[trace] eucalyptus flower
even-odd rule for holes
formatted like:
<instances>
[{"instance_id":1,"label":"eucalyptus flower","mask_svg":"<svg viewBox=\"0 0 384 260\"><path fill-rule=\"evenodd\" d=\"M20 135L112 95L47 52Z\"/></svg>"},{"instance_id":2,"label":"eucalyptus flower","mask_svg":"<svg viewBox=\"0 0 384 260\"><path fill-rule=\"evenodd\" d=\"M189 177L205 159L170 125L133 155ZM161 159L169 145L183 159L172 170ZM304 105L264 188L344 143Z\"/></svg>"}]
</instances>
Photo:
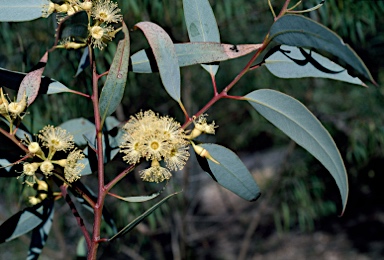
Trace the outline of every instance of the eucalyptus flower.
<instances>
[{"instance_id":1,"label":"eucalyptus flower","mask_svg":"<svg viewBox=\"0 0 384 260\"><path fill-rule=\"evenodd\" d=\"M67 181L71 183L79 179L80 177L80 173L85 167L86 166L82 163L77 162L85 157L81 150L75 149L71 151L66 160L65 159L61 165L64 167L64 176Z\"/></svg>"},{"instance_id":2,"label":"eucalyptus flower","mask_svg":"<svg viewBox=\"0 0 384 260\"><path fill-rule=\"evenodd\" d=\"M74 140L73 142L74 137L70 134L68 134L66 130L59 127L54 127L50 125L48 125L43 128L38 136L38 138L42 141L42 145L48 148L49 148L49 154L47 158L52 159L53 156L56 151L67 151L73 148L74 146Z\"/></svg>"},{"instance_id":3,"label":"eucalyptus flower","mask_svg":"<svg viewBox=\"0 0 384 260\"><path fill-rule=\"evenodd\" d=\"M94 48L98 48L101 50L106 46L106 42L111 41L113 37L111 35L114 29L110 26L102 26L96 25L94 26L93 26L89 29L91 38L91 44L92 44Z\"/></svg>"},{"instance_id":4,"label":"eucalyptus flower","mask_svg":"<svg viewBox=\"0 0 384 260\"><path fill-rule=\"evenodd\" d=\"M147 161L151 161L151 167L145 170L141 171L140 175L144 181L159 182L169 179L171 176L170 170L181 170L184 166L189 157L189 143L186 139L185 133L178 122L173 119L166 116L162 117L150 110L149 111L141 112L131 117L129 121L124 125L125 134L123 136L123 142L120 146L120 152L125 153L123 160L130 164L137 164L142 158ZM160 166L160 161L165 161L166 167Z\"/></svg>"},{"instance_id":5,"label":"eucalyptus flower","mask_svg":"<svg viewBox=\"0 0 384 260\"><path fill-rule=\"evenodd\" d=\"M196 117L193 121L195 126L191 133L186 137L191 140L197 137L203 133L210 134L215 134L215 128L218 126L215 126L215 122L213 120L212 123L208 124L206 118L209 115L205 114L202 114L204 115L200 115L196 120Z\"/></svg>"},{"instance_id":6,"label":"eucalyptus flower","mask_svg":"<svg viewBox=\"0 0 384 260\"><path fill-rule=\"evenodd\" d=\"M107 23L116 23L121 22L123 17L120 13L121 11L118 7L117 3L115 3L109 0L97 0L94 5L92 9L92 17L97 20Z\"/></svg>"}]
</instances>

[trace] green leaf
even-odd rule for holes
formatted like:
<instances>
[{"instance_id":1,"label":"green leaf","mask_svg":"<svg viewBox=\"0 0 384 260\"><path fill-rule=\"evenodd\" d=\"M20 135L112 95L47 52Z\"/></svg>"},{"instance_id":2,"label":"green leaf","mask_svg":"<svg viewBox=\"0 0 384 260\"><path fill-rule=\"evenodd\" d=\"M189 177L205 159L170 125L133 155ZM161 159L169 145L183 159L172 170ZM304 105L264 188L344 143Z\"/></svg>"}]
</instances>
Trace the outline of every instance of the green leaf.
<instances>
[{"instance_id":1,"label":"green leaf","mask_svg":"<svg viewBox=\"0 0 384 260\"><path fill-rule=\"evenodd\" d=\"M209 167L217 182L222 186L236 194L242 198L249 201L255 201L260 195L260 190L254 179L251 174L236 154L227 148L216 144L201 144L200 146L207 150L209 153L219 164L213 161L208 159L208 163Z\"/></svg>"},{"instance_id":2,"label":"green leaf","mask_svg":"<svg viewBox=\"0 0 384 260\"><path fill-rule=\"evenodd\" d=\"M329 171L335 180L340 192L342 200L342 214L345 210L348 194L348 178L343 161L337 148L332 138L327 131L317 119L305 106L295 99L277 91L265 89L261 89L252 92L246 95L244 99L250 102L254 109L298 144L304 148L323 164L325 168Z\"/></svg>"},{"instance_id":3,"label":"green leaf","mask_svg":"<svg viewBox=\"0 0 384 260\"><path fill-rule=\"evenodd\" d=\"M47 199L42 202L32 207L28 207L14 215L1 224L0 229L0 243L7 242L24 234L32 230L40 225L40 224L45 223L50 216L53 209L54 201Z\"/></svg>"},{"instance_id":4,"label":"green leaf","mask_svg":"<svg viewBox=\"0 0 384 260\"><path fill-rule=\"evenodd\" d=\"M348 74L347 70L330 60L320 55L313 51L298 47L284 45L280 45L272 49L266 56L263 63L271 73L280 78L292 78L315 77L328 78L355 84L366 86L361 80Z\"/></svg>"},{"instance_id":5,"label":"green leaf","mask_svg":"<svg viewBox=\"0 0 384 260\"><path fill-rule=\"evenodd\" d=\"M42 17L44 13L48 11L48 7L49 1L47 0L0 0L0 22L20 22L33 20Z\"/></svg>"},{"instance_id":6,"label":"green leaf","mask_svg":"<svg viewBox=\"0 0 384 260\"><path fill-rule=\"evenodd\" d=\"M183 4L185 20L190 41L193 42L220 42L220 35L215 17L209 2L208 0L183 0ZM219 66L217 65L203 65L201 66L213 76L216 74Z\"/></svg>"},{"instance_id":7,"label":"green leaf","mask_svg":"<svg viewBox=\"0 0 384 260\"><path fill-rule=\"evenodd\" d=\"M27 74L23 79L20 85L17 96L17 101L20 101L23 97L25 92L27 98L27 102L28 106L33 103L33 102L36 98L38 95L39 90L41 82L41 78L45 68L48 58L48 52L46 52L37 65L32 70L32 71Z\"/></svg>"},{"instance_id":8,"label":"green leaf","mask_svg":"<svg viewBox=\"0 0 384 260\"><path fill-rule=\"evenodd\" d=\"M130 223L112 237L108 240L111 241L115 239L124 235L130 231L142 221L155 210L162 205L162 204L175 195L176 195L180 192L175 192L177 193L173 193L164 198L153 206L144 212L143 214L136 218Z\"/></svg>"},{"instance_id":9,"label":"green leaf","mask_svg":"<svg viewBox=\"0 0 384 260\"><path fill-rule=\"evenodd\" d=\"M75 91L66 87L66 86L59 82L51 79L52 81L49 85L46 94L49 95L54 94L67 92L70 93L79 93Z\"/></svg>"},{"instance_id":10,"label":"green leaf","mask_svg":"<svg viewBox=\"0 0 384 260\"><path fill-rule=\"evenodd\" d=\"M9 70L0 67L0 80L4 87L18 91L20 87L21 83L27 74L27 73L18 72ZM41 94L53 94L65 92L69 92L78 93L70 89L61 83L53 79L43 76L42 75L38 92Z\"/></svg>"},{"instance_id":11,"label":"green leaf","mask_svg":"<svg viewBox=\"0 0 384 260\"><path fill-rule=\"evenodd\" d=\"M180 103L180 83L181 85L180 72L178 62L178 60L173 43L169 35L159 26L153 23L149 22L140 22L134 26L141 29L145 35L150 45L156 60L162 82L166 90L171 97L179 103Z\"/></svg>"},{"instance_id":12,"label":"green leaf","mask_svg":"<svg viewBox=\"0 0 384 260\"><path fill-rule=\"evenodd\" d=\"M248 54L260 48L261 44L250 44L236 45L207 42L195 42L191 43L174 44L175 51L178 59L178 63L180 67L193 65L195 64L208 63L237 58ZM158 70L157 68L153 68L152 57L147 55L147 50L140 50L131 56L132 67L132 71L136 73L151 73Z\"/></svg>"},{"instance_id":13,"label":"green leaf","mask_svg":"<svg viewBox=\"0 0 384 260\"><path fill-rule=\"evenodd\" d=\"M284 15L273 24L270 30L269 39L279 43L298 47L315 48L319 50L325 51L337 57L348 65L347 69L353 68L365 78L376 84L366 66L356 53L346 44L343 41L337 34L320 24L306 17L297 15Z\"/></svg>"},{"instance_id":14,"label":"green leaf","mask_svg":"<svg viewBox=\"0 0 384 260\"><path fill-rule=\"evenodd\" d=\"M100 95L99 105L101 121L102 126L107 116L111 115L116 109L120 103L123 97L128 73L128 68L130 47L129 38L129 32L124 22L123 25L123 30L125 38L119 42L118 46L105 83Z\"/></svg>"},{"instance_id":15,"label":"green leaf","mask_svg":"<svg viewBox=\"0 0 384 260\"><path fill-rule=\"evenodd\" d=\"M161 190L148 196L135 196L123 197L113 194L109 194L112 196L119 199L127 202L131 202L138 203L148 201L158 197L164 190L165 189L165 185L164 188Z\"/></svg>"}]
</instances>

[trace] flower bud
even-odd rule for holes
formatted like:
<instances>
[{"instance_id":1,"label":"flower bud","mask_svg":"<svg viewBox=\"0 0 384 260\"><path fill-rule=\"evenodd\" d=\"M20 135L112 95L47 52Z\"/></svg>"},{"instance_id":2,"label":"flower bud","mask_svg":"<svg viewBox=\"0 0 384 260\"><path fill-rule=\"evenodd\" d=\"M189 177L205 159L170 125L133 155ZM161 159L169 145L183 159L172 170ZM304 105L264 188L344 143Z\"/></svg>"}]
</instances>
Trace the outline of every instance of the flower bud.
<instances>
[{"instance_id":1,"label":"flower bud","mask_svg":"<svg viewBox=\"0 0 384 260\"><path fill-rule=\"evenodd\" d=\"M33 153L37 153L40 149L41 151L40 145L36 142L31 142L28 146L28 148L29 152Z\"/></svg>"},{"instance_id":2,"label":"flower bud","mask_svg":"<svg viewBox=\"0 0 384 260\"><path fill-rule=\"evenodd\" d=\"M29 176L33 176L35 173L38 167L38 164L36 163L24 163L23 166L23 174Z\"/></svg>"},{"instance_id":3,"label":"flower bud","mask_svg":"<svg viewBox=\"0 0 384 260\"><path fill-rule=\"evenodd\" d=\"M37 198L33 196L29 196L28 199L29 204L34 205L35 205L41 202L41 199Z\"/></svg>"},{"instance_id":4,"label":"flower bud","mask_svg":"<svg viewBox=\"0 0 384 260\"><path fill-rule=\"evenodd\" d=\"M202 131L195 127L190 134L186 136L189 140L193 140L195 138L199 136L203 133Z\"/></svg>"},{"instance_id":5,"label":"flower bud","mask_svg":"<svg viewBox=\"0 0 384 260\"><path fill-rule=\"evenodd\" d=\"M8 109L9 103L5 97L3 91L2 87L1 89L0 87L0 114L5 116L6 115L8 114Z\"/></svg>"},{"instance_id":6,"label":"flower bud","mask_svg":"<svg viewBox=\"0 0 384 260\"><path fill-rule=\"evenodd\" d=\"M43 173L47 175L51 174L51 173L54 168L53 164L49 161L48 160L44 161L40 166L40 169Z\"/></svg>"},{"instance_id":7,"label":"flower bud","mask_svg":"<svg viewBox=\"0 0 384 260\"><path fill-rule=\"evenodd\" d=\"M192 142L191 141L193 148L198 155L202 157L210 160L217 164L221 164L213 158L208 151L199 145L196 145Z\"/></svg>"},{"instance_id":8,"label":"flower bud","mask_svg":"<svg viewBox=\"0 0 384 260\"><path fill-rule=\"evenodd\" d=\"M69 4L63 4L61 5L55 4L55 10L60 13L64 13L68 12L68 10L70 6Z\"/></svg>"},{"instance_id":9,"label":"flower bud","mask_svg":"<svg viewBox=\"0 0 384 260\"><path fill-rule=\"evenodd\" d=\"M36 142L31 142L28 146L28 148L29 152L34 154L43 159L45 159L45 156L42 150L41 149L40 145Z\"/></svg>"},{"instance_id":10,"label":"flower bud","mask_svg":"<svg viewBox=\"0 0 384 260\"><path fill-rule=\"evenodd\" d=\"M88 2L84 2L80 4L80 8L86 11L87 11L91 10L93 5L91 1L86 1Z\"/></svg>"},{"instance_id":11,"label":"flower bud","mask_svg":"<svg viewBox=\"0 0 384 260\"><path fill-rule=\"evenodd\" d=\"M65 167L67 164L67 159L60 159L62 160L54 161L52 162L62 167Z\"/></svg>"}]
</instances>

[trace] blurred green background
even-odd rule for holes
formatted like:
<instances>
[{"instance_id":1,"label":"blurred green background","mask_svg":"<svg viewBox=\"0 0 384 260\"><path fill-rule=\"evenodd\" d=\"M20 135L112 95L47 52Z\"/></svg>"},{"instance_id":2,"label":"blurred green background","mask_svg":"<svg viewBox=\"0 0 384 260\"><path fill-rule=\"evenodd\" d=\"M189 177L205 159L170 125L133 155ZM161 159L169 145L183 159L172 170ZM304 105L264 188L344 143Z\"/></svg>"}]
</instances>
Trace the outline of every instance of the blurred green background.
<instances>
[{"instance_id":1,"label":"blurred green background","mask_svg":"<svg viewBox=\"0 0 384 260\"><path fill-rule=\"evenodd\" d=\"M331 252L335 245L349 257L351 252L375 258L384 256L384 246L379 242L384 240L383 201L384 115L382 117L384 69L384 1L344 0L327 0L323 7L306 15L335 31L358 53L372 73L379 86L364 87L322 79L303 79L285 80L276 78L264 68L248 73L229 94L244 95L255 89L270 88L289 94L302 102L318 117L334 138L344 159L349 174L350 196L345 215L341 218L337 217L341 210L339 193L331 176L316 160L255 112L247 103L223 99L207 112L218 125L215 136L205 139L231 148L239 154L260 184L263 195L256 203L241 202L219 187L197 167L194 158L182 173L176 173L166 192L184 189L183 193L164 205L125 238L102 248L100 259L243 259L269 256L280 259L276 254L285 242L308 234L315 242L321 233L325 246L327 236L336 236L342 240L319 251L300 252L306 257L317 258L316 252ZM44 53L54 42L56 20L52 17L25 23L0 23L0 68L26 72L36 64ZM223 43L240 44L261 43L273 20L267 1L227 0L210 1L216 16ZM183 117L178 105L170 98L163 88L158 74L136 74L130 73L122 106L117 115L120 121L141 110L152 109L162 114L168 114L182 121ZM131 0L118 2L124 16L124 20L130 30L138 21L151 21L160 25L168 32L174 42L188 42L188 37L183 18L182 1L168 0ZM35 133L46 124L58 125L75 117L92 118L92 104L85 98L67 94L39 97L24 121ZM56 218L46 248L41 259L75 259L76 242L81 235L67 205L59 201L56 211ZM90 92L90 69L74 78L82 50L58 50L51 54L44 74L80 91ZM196 113L210 98L213 94L209 74L198 65L182 68L182 100L190 114ZM0 205L0 218L1 222L22 208L24 198L19 198L21 186L17 180L0 181L2 199ZM117 213L116 220L120 228L150 206L151 202L143 204L128 204L109 199L106 205L112 212ZM218 89L222 89L239 73L251 56L221 63L217 76ZM159 190L159 186L140 183L132 176L122 182L113 192L126 196ZM10 243L0 245L1 256L25 257L29 241L27 235ZM96 53L99 73L108 69L116 49L116 40L104 50ZM141 32L131 30L131 53L149 47ZM312 7L319 2L310 0L300 5L303 9ZM95 176L88 176L83 180L89 185L96 185ZM271 2L277 13L284 2L280 0ZM90 213L81 211L85 218L91 218Z\"/></svg>"}]
</instances>

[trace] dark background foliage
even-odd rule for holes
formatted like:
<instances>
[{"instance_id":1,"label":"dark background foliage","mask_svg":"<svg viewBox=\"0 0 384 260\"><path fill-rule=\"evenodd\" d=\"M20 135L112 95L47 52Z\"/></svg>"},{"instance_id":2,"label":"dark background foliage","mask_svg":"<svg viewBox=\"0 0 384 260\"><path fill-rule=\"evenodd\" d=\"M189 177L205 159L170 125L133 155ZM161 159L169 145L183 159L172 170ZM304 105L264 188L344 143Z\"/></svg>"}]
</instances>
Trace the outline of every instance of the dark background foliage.
<instances>
[{"instance_id":1,"label":"dark background foliage","mask_svg":"<svg viewBox=\"0 0 384 260\"><path fill-rule=\"evenodd\" d=\"M242 254L265 259L290 257L286 248L301 248L292 258L299 256L322 259L328 255L345 259L350 257L375 258L384 256L383 174L384 144L383 90L384 74L384 1L328 0L323 7L307 15L338 33L361 57L380 86L366 88L324 79L302 79L286 80L275 78L264 68L248 73L232 91L232 95L243 95L255 89L268 88L279 90L300 100L320 119L334 138L346 163L350 185L350 196L345 215L341 218L337 217L341 209L339 192L329 173L310 155L292 143L289 139L260 116L245 103L222 100L207 112L219 126L216 135L206 140L230 147L240 155L261 186L263 195L256 203L243 202L218 187L192 162L183 173L176 173L168 191L184 189L183 194L171 199L127 236L116 243L104 247L102 259L167 259L173 258L196 259L233 259ZM26 23L0 23L0 68L27 72L54 42L55 19L51 17ZM217 19L223 43L260 43L274 21L266 1L219 0L210 1ZM141 110L151 109L184 120L177 105L162 88L158 74L131 74L128 79L125 97L116 115L121 121ZM182 1L166 0L119 1L126 24L132 29L134 24L143 20L155 22L164 28L175 42L188 42L188 37L183 19ZM24 122L35 133L46 124L56 125L76 117L92 117L92 105L85 98L67 94L40 96ZM56 209L56 218L42 258L68 259L68 251L74 259L76 244L81 235L67 205L60 201ZM74 78L82 51L58 50L51 54L44 74L55 79L70 87L86 92L90 90L90 69ZM182 68L182 99L189 113L197 112L210 98L212 93L209 75L198 66ZM1 222L25 206L26 193L18 181L12 178L0 180L2 199L0 205L0 218ZM129 204L110 199L105 204L116 216L117 223L120 228L152 204ZM249 57L221 63L217 76L218 89L222 89L236 76ZM127 195L149 193L160 187L141 183L132 175L115 188L114 193ZM25 257L30 239L24 236L9 243L0 245L1 257ZM100 73L108 69L117 45L111 42L105 50L96 53ZM149 46L141 32L131 30L132 53ZM96 185L96 177L88 176L83 179L89 186ZM284 2L280 0L272 3L277 13ZM316 5L317 1L304 1L305 9ZM85 219L92 219L91 213L81 211ZM324 245L319 250L313 244Z\"/></svg>"}]
</instances>

